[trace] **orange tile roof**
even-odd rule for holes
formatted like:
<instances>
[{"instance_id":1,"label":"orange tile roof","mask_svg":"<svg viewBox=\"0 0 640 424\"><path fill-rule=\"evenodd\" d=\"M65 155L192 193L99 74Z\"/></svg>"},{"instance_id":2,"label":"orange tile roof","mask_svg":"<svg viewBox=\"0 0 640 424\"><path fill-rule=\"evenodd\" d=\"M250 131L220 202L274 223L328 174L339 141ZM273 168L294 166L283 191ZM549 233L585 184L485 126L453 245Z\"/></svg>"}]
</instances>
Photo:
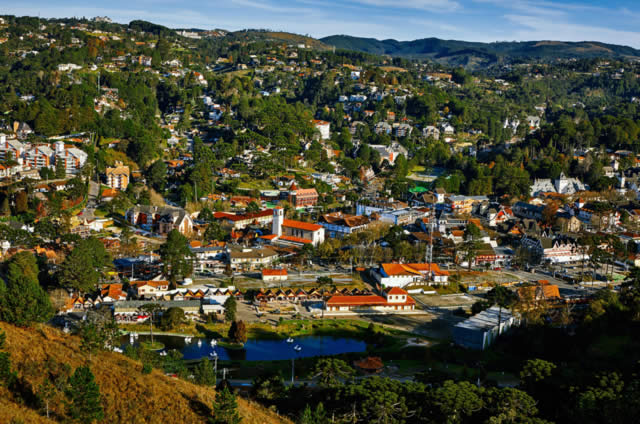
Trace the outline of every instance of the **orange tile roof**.
<instances>
[{"instance_id":1,"label":"orange tile roof","mask_svg":"<svg viewBox=\"0 0 640 424\"><path fill-rule=\"evenodd\" d=\"M279 238L281 240L290 241L290 242L306 244L311 244L312 240L307 239L298 237L281 235Z\"/></svg>"},{"instance_id":2,"label":"orange tile roof","mask_svg":"<svg viewBox=\"0 0 640 424\"><path fill-rule=\"evenodd\" d=\"M390 295L408 295L408 292L398 287L392 287L387 289L386 288L385 292Z\"/></svg>"},{"instance_id":3,"label":"orange tile roof","mask_svg":"<svg viewBox=\"0 0 640 424\"><path fill-rule=\"evenodd\" d=\"M287 274L287 270L285 269L263 269L262 271L262 275L265 276L286 276Z\"/></svg>"},{"instance_id":4,"label":"orange tile roof","mask_svg":"<svg viewBox=\"0 0 640 424\"><path fill-rule=\"evenodd\" d=\"M312 232L317 231L323 228L321 225L292 220L284 219L282 225L282 226L291 228L300 229L306 231L310 231Z\"/></svg>"}]
</instances>

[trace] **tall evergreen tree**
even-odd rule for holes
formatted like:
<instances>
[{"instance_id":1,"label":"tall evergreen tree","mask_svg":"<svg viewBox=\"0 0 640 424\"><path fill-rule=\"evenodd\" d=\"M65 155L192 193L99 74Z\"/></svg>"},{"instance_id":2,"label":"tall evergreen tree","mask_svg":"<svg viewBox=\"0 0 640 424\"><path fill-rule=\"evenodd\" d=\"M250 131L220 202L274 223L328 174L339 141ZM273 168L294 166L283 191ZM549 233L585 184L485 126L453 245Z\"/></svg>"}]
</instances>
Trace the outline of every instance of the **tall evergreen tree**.
<instances>
[{"instance_id":1,"label":"tall evergreen tree","mask_svg":"<svg viewBox=\"0 0 640 424\"><path fill-rule=\"evenodd\" d=\"M214 417L210 419L210 424L237 424L241 422L241 419L238 413L238 410L236 397L229 388L225 387L216 393L216 398L213 406L214 412Z\"/></svg>"},{"instance_id":2,"label":"tall evergreen tree","mask_svg":"<svg viewBox=\"0 0 640 424\"><path fill-rule=\"evenodd\" d=\"M191 274L193 267L192 258L193 254L189 248L188 242L187 238L178 231L174 229L168 234L166 242L160 248L160 255L162 259L165 273L168 274L171 285L175 287L178 280Z\"/></svg>"},{"instance_id":3,"label":"tall evergreen tree","mask_svg":"<svg viewBox=\"0 0 640 424\"><path fill-rule=\"evenodd\" d=\"M95 381L95 377L89 367L82 366L77 368L69 380L69 386L66 391L66 395L68 399L68 409L71 416L75 421L83 423L91 423L104 419L104 411L101 402L101 398L99 386Z\"/></svg>"}]
</instances>

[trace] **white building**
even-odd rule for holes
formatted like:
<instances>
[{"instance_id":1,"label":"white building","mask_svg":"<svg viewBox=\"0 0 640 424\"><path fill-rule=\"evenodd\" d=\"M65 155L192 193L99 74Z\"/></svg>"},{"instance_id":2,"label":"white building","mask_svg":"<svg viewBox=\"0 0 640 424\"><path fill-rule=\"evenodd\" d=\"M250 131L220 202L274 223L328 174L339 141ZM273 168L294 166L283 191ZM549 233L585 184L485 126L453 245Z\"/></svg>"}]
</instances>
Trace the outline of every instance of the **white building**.
<instances>
[{"instance_id":1,"label":"white building","mask_svg":"<svg viewBox=\"0 0 640 424\"><path fill-rule=\"evenodd\" d=\"M321 138L322 140L326 140L330 139L330 123L325 121L319 120L314 120L313 123L320 133Z\"/></svg>"},{"instance_id":2,"label":"white building","mask_svg":"<svg viewBox=\"0 0 640 424\"><path fill-rule=\"evenodd\" d=\"M497 338L501 334L509 330L511 327L519 325L520 319L508 309L494 306L466 320L455 325L453 329L453 338L455 343L461 346L472 349L483 350L490 346Z\"/></svg>"}]
</instances>

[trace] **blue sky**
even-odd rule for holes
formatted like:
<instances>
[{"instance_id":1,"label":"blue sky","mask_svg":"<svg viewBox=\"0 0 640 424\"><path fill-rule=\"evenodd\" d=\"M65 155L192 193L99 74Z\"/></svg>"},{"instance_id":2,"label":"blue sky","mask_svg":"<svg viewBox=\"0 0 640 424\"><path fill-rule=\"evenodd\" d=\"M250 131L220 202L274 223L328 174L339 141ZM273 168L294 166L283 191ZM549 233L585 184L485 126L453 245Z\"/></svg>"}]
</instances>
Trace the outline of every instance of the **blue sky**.
<instances>
[{"instance_id":1,"label":"blue sky","mask_svg":"<svg viewBox=\"0 0 640 424\"><path fill-rule=\"evenodd\" d=\"M576 41L589 40L640 47L640 0L581 1L571 0L352 0L345 1L329 0L146 0L133 1L115 0L97 2L89 0L40 0L14 1L0 0L0 13L49 17L58 17L107 15L118 22L126 23L133 19L142 19L172 27L222 28L232 30L247 28L264 28L287 31L319 37L336 34L405 40L429 37L475 41L550 40Z\"/></svg>"}]
</instances>

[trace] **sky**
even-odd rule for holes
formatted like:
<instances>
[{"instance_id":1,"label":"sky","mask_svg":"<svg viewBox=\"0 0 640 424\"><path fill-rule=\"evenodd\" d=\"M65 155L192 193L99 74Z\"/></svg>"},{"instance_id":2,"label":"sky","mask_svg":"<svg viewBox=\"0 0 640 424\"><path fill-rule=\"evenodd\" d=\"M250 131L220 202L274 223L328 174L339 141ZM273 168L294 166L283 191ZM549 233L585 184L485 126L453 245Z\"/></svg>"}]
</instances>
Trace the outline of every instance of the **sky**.
<instances>
[{"instance_id":1,"label":"sky","mask_svg":"<svg viewBox=\"0 0 640 424\"><path fill-rule=\"evenodd\" d=\"M556 40L565 41L598 41L640 48L640 0L634 0L430 0L181 0L111 0L107 1L77 0L0 0L0 14L7 14L52 17L81 17L108 16L117 22L126 23L134 19L142 19L174 28L189 28L238 30L248 28L259 28L287 31L319 38L330 35L341 34L382 39L410 40L429 37L483 42L502 41Z\"/></svg>"}]
</instances>

